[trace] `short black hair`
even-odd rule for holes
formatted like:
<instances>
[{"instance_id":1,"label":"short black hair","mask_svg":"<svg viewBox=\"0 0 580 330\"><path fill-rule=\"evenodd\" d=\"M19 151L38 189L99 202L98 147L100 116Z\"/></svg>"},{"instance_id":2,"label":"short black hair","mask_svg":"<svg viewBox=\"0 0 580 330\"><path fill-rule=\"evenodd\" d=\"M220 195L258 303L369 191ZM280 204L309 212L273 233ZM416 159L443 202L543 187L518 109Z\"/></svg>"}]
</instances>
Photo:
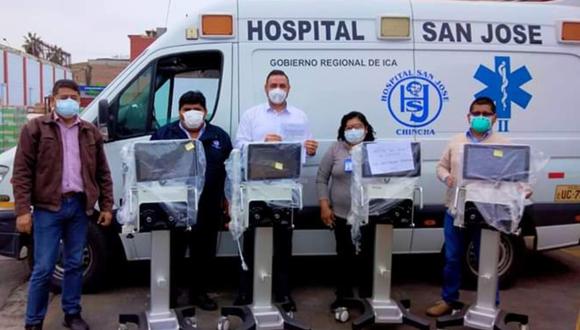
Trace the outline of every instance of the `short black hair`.
<instances>
[{"instance_id":1,"label":"short black hair","mask_svg":"<svg viewBox=\"0 0 580 330\"><path fill-rule=\"evenodd\" d=\"M496 114L496 106L494 102L491 98L484 96L483 97L479 97L474 100L471 104L469 110L470 114L473 109L474 105L489 105L493 113Z\"/></svg>"},{"instance_id":2,"label":"short black hair","mask_svg":"<svg viewBox=\"0 0 580 330\"><path fill-rule=\"evenodd\" d=\"M346 127L347 122L353 118L357 118L363 123L367 130L367 133L363 141L375 141L375 132L373 128L368 121L365 115L360 112L356 111L351 111L342 117L340 126L338 130L338 134L337 139L340 141L346 141L344 131Z\"/></svg>"},{"instance_id":3,"label":"short black hair","mask_svg":"<svg viewBox=\"0 0 580 330\"><path fill-rule=\"evenodd\" d=\"M289 85L290 83L289 79L288 77L284 71L276 69L270 71L266 78L266 84L271 76L280 75L285 77L288 82Z\"/></svg>"},{"instance_id":4,"label":"short black hair","mask_svg":"<svg viewBox=\"0 0 580 330\"><path fill-rule=\"evenodd\" d=\"M66 79L63 79L56 81L53 87L52 91L52 95L55 96L58 94L59 89L63 88L67 88L71 89L80 94L80 90L79 86L74 80Z\"/></svg>"},{"instance_id":5,"label":"short black hair","mask_svg":"<svg viewBox=\"0 0 580 330\"><path fill-rule=\"evenodd\" d=\"M205 97L202 92L198 91L188 91L181 96L179 100L179 109L180 109L186 104L198 104L202 106L203 108L207 110L206 105L206 101Z\"/></svg>"}]
</instances>

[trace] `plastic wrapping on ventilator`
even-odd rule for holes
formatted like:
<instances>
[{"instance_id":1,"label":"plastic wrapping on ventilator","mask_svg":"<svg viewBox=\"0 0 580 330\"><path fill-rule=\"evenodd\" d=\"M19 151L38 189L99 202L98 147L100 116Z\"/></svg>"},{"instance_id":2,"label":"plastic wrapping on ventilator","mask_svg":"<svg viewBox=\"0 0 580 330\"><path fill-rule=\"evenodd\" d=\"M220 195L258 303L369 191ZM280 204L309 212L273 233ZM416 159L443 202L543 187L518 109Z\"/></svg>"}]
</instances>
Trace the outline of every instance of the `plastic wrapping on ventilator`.
<instances>
[{"instance_id":1,"label":"plastic wrapping on ventilator","mask_svg":"<svg viewBox=\"0 0 580 330\"><path fill-rule=\"evenodd\" d=\"M233 149L225 163L226 172L227 174L224 188L225 190L225 196L228 201L230 221L228 227L230 232L236 241L238 240L246 229L247 225L242 218L243 214L242 213L243 208L241 203L243 175L243 170L241 160L241 153L239 149Z\"/></svg>"},{"instance_id":2,"label":"plastic wrapping on ventilator","mask_svg":"<svg viewBox=\"0 0 580 330\"><path fill-rule=\"evenodd\" d=\"M248 227L248 204L253 201L262 201L271 207L302 208L302 185L299 181L302 165L301 159L302 147L300 143L248 143L241 151L237 149L233 150L226 162L227 177L225 187L225 194L229 202L229 208L231 220L229 227L233 237L237 240Z\"/></svg>"},{"instance_id":3,"label":"plastic wrapping on ventilator","mask_svg":"<svg viewBox=\"0 0 580 330\"><path fill-rule=\"evenodd\" d=\"M461 175L462 191L458 191L457 204L456 224L463 225L468 225L472 219L477 217L473 210L466 209L464 205L474 205L485 222L490 226L502 232L509 234L517 234L520 230L520 223L525 207L529 202L525 197L533 192L532 186L537 180L537 176L547 164L549 159L545 154L526 145L502 145L466 144L461 155L462 162Z\"/></svg>"},{"instance_id":4,"label":"plastic wrapping on ventilator","mask_svg":"<svg viewBox=\"0 0 580 330\"><path fill-rule=\"evenodd\" d=\"M402 220L412 223L412 210L415 193L420 189L418 185L421 167L420 144L407 141L378 141L376 142L366 142L354 147L351 154L352 162L351 189L351 209L347 217L347 221L352 227L351 231L353 242L358 246L361 236L360 227L368 223L369 217L385 215L394 208L400 206L402 202L408 201L411 214L408 218Z\"/></svg>"},{"instance_id":5,"label":"plastic wrapping on ventilator","mask_svg":"<svg viewBox=\"0 0 580 330\"><path fill-rule=\"evenodd\" d=\"M250 225L250 202L264 202L272 208L285 208L302 209L302 185L299 181L302 164L301 156L302 152L301 143L251 143L244 146L243 150L234 149L226 162L226 169L227 175L225 187L225 195L228 200L230 218L229 229L239 248L239 241L243 233ZM242 260L243 267L246 265Z\"/></svg>"},{"instance_id":6,"label":"plastic wrapping on ventilator","mask_svg":"<svg viewBox=\"0 0 580 330\"><path fill-rule=\"evenodd\" d=\"M158 141L140 141L128 144L121 151L124 187L123 196L124 202L117 215L117 221L124 225L134 225L137 231L147 231L159 229L188 228L194 225L197 221L198 201L204 186L206 165L205 153L202 143L197 140L160 140Z\"/></svg>"}]
</instances>

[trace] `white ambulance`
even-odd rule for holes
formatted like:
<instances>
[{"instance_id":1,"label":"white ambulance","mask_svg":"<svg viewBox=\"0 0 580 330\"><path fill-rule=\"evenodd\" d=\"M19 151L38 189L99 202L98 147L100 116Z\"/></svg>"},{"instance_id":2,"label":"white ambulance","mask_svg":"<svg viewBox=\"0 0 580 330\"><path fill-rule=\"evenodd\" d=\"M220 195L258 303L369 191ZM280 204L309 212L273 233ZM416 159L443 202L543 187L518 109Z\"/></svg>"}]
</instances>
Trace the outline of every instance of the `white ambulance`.
<instances>
[{"instance_id":1,"label":"white ambulance","mask_svg":"<svg viewBox=\"0 0 580 330\"><path fill-rule=\"evenodd\" d=\"M235 136L239 119L245 110L266 100L263 87L267 73L274 69L284 70L290 78L291 90L288 103L305 110L321 149L305 165L305 207L296 221L293 253L304 257L334 254L334 240L331 232L321 225L314 182L319 161L330 144L335 140L341 116L353 109L365 113L380 139L415 139L422 144L424 209L416 211L416 228L396 230L395 252L401 254L440 253L444 242L442 230L444 185L435 178L435 166L450 136L466 131L468 106L475 96L485 95L494 98L498 109L497 134L504 134L516 142L531 145L545 152L551 158L535 187L532 206L526 210L522 237L502 237L500 268L502 282L513 279L527 249L541 251L580 244L580 3L572 0L534 1L523 2L440 0L366 0L357 2L341 0L208 0L180 24L168 30L108 86L83 114L83 118L106 130L108 134L106 149L113 175L117 207L123 202L120 148L133 141L147 139L157 128L178 118L178 97L187 90L201 90L208 99L209 120ZM116 260L144 260L150 257L150 235L130 233L126 228L105 231L93 225L90 229L86 260L86 286L101 286ZM13 197L10 182L15 149L0 155L0 199L6 210L0 213L1 245L5 254L17 255L21 251L17 235L8 234L14 228ZM236 255L230 235L224 231L219 238L219 255ZM474 272L473 252L466 253L467 270ZM63 273L59 266L54 277L56 284Z\"/></svg>"}]
</instances>

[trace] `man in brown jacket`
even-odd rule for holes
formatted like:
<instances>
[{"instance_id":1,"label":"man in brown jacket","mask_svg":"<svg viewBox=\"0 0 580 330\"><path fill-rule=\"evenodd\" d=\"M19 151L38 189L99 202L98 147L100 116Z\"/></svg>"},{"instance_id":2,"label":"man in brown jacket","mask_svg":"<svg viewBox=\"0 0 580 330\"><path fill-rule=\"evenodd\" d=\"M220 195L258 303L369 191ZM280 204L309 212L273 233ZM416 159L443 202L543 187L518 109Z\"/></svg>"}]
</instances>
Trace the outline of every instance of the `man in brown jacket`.
<instances>
[{"instance_id":1,"label":"man in brown jacket","mask_svg":"<svg viewBox=\"0 0 580 330\"><path fill-rule=\"evenodd\" d=\"M34 265L30 280L25 329L41 329L48 305L49 284L58 256L60 242L62 239L64 274L62 285L62 308L65 314L63 325L74 330L85 330L90 328L80 315L81 310L80 301L82 289L83 271L82 257L86 242L89 218L98 200L100 211L98 221L99 225L108 226L112 220L113 193L111 176L103 147L103 139L96 127L79 118L79 106L80 94L78 85L73 80L60 80L55 83L50 102L52 113L48 115L31 120L22 129L14 163L13 182L17 221L17 230L23 233L34 233Z\"/></svg>"}]
</instances>

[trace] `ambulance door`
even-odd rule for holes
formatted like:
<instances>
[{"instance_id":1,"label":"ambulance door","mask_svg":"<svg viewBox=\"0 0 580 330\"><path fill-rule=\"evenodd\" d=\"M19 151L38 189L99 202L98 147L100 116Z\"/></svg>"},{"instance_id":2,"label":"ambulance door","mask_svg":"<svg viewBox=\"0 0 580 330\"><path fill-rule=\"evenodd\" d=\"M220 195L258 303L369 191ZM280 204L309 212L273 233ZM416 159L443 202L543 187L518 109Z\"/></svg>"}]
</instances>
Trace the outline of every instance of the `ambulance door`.
<instances>
[{"instance_id":1,"label":"ambulance door","mask_svg":"<svg viewBox=\"0 0 580 330\"><path fill-rule=\"evenodd\" d=\"M118 183L123 182L121 151L124 146L133 141L149 139L150 135L163 126L179 119L179 98L186 92L192 90L202 91L206 99L207 119L227 131L230 127L232 56L232 45L228 43L165 48L148 55L147 59L130 73L124 84L111 94L109 101L109 112L114 119L109 131L109 138L106 148L109 165L112 171L113 182ZM127 259L137 259L148 258L150 251L147 247L149 243L147 235L137 235L131 240L123 240L123 244L132 244L133 248L124 248L135 255L127 255ZM114 184L114 195L118 206L124 197L121 184Z\"/></svg>"},{"instance_id":2,"label":"ambulance door","mask_svg":"<svg viewBox=\"0 0 580 330\"><path fill-rule=\"evenodd\" d=\"M322 225L315 181L319 163L328 149L337 139L337 133L342 116L351 111L361 111L375 129L378 138L394 138L395 134L392 124L394 120L384 99L383 92L392 79L404 71L413 70L413 41L407 32L405 37L380 37L382 17L386 18L384 33L393 33L396 22L409 22L411 9L408 1L371 1L362 6L351 2L313 1L296 2L280 11L281 2L255 1L251 9L241 6L239 11L240 59L239 73L240 77L239 111L241 117L244 111L255 105L267 102L264 87L267 74L274 69L283 70L289 77L291 88L287 103L304 111L308 117L311 131L320 144L316 156L308 158L302 173L304 209L295 220L294 255L318 255L335 253L333 233ZM397 229L395 236L395 253L405 253L409 251L412 234L412 229Z\"/></svg>"}]
</instances>

